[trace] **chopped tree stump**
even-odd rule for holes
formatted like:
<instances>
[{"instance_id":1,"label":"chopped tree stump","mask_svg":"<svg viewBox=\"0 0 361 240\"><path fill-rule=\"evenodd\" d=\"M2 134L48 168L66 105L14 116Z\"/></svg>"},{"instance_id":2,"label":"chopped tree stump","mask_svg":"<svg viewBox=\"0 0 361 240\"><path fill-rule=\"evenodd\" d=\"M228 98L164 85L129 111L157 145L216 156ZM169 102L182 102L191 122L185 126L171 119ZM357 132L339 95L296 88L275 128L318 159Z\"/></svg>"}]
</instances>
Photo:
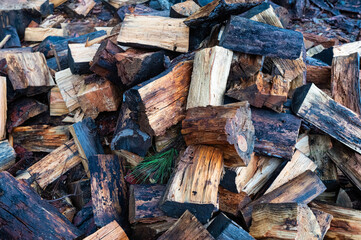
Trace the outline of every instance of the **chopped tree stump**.
<instances>
[{"instance_id":1,"label":"chopped tree stump","mask_svg":"<svg viewBox=\"0 0 361 240\"><path fill-rule=\"evenodd\" d=\"M6 77L4 77L0 76L0 140L2 140L6 138L6 130L7 112L7 107L8 109L7 102L7 82Z\"/></svg>"},{"instance_id":2,"label":"chopped tree stump","mask_svg":"<svg viewBox=\"0 0 361 240\"><path fill-rule=\"evenodd\" d=\"M0 172L3 171L7 170L9 168L14 164L15 164L16 156L16 154L13 148L9 143L8 140L2 140L4 141L0 141Z\"/></svg>"},{"instance_id":3,"label":"chopped tree stump","mask_svg":"<svg viewBox=\"0 0 361 240\"><path fill-rule=\"evenodd\" d=\"M213 212L217 207L218 186L220 181L220 177L223 170L223 163L222 152L218 149L213 147L201 145L192 145L187 147L187 148L180 160L172 178L169 181L166 191L162 200L161 199L160 207L168 216L175 217L179 217L186 209L194 213L198 220L202 223L206 223L210 218Z\"/></svg>"},{"instance_id":4,"label":"chopped tree stump","mask_svg":"<svg viewBox=\"0 0 361 240\"><path fill-rule=\"evenodd\" d=\"M29 27L25 29L25 34L24 41L33 42L41 42L49 36L60 36L60 37L64 36L64 32L63 29L53 28L44 28L40 27L32 28L34 27Z\"/></svg>"},{"instance_id":5,"label":"chopped tree stump","mask_svg":"<svg viewBox=\"0 0 361 240\"><path fill-rule=\"evenodd\" d=\"M43 54L38 52L30 53L25 52L23 53L6 54L5 58L7 63L8 69L8 76L14 90L19 90L25 92L27 96L32 96L41 93L49 91L55 84L48 67L46 63L46 60Z\"/></svg>"},{"instance_id":6,"label":"chopped tree stump","mask_svg":"<svg viewBox=\"0 0 361 240\"><path fill-rule=\"evenodd\" d=\"M50 116L61 116L69 113L69 111L61 94L60 90L57 86L55 87L54 87L50 90L49 95Z\"/></svg>"},{"instance_id":7,"label":"chopped tree stump","mask_svg":"<svg viewBox=\"0 0 361 240\"><path fill-rule=\"evenodd\" d=\"M91 189L93 209L95 224L99 227L103 227L115 220L121 225L125 224L127 213L127 191L124 176L123 167L120 162L120 161L116 155L102 155L95 155L89 158L89 168L91 175Z\"/></svg>"},{"instance_id":8,"label":"chopped tree stump","mask_svg":"<svg viewBox=\"0 0 361 240\"><path fill-rule=\"evenodd\" d=\"M187 96L191 78L192 68L193 61L184 61L179 63L157 76L132 88L125 92L125 99L128 103L128 106L134 109L136 105L140 115L139 121L140 129L152 136L159 136L164 134L167 129L185 118Z\"/></svg>"},{"instance_id":9,"label":"chopped tree stump","mask_svg":"<svg viewBox=\"0 0 361 240\"><path fill-rule=\"evenodd\" d=\"M123 85L124 85L128 88L134 87L136 85L156 76L161 73L164 69L164 58L165 56L163 51L151 52L143 50L131 48L124 52L116 54L115 57L117 62L116 64L119 77Z\"/></svg>"},{"instance_id":10,"label":"chopped tree stump","mask_svg":"<svg viewBox=\"0 0 361 240\"><path fill-rule=\"evenodd\" d=\"M162 236L157 239L160 240L165 240L169 239L180 240L215 240L212 236L203 226L197 219L194 215L187 210L186 210L174 225L165 232Z\"/></svg>"},{"instance_id":11,"label":"chopped tree stump","mask_svg":"<svg viewBox=\"0 0 361 240\"><path fill-rule=\"evenodd\" d=\"M231 104L220 106L216 106L200 107L188 109L186 117L182 124L182 133L187 145L198 144L214 145L222 150L224 155L225 163L228 167L232 167L247 166L251 159L251 154L253 153L254 141L254 137L255 133L251 119L251 112L248 102L242 102L240 103Z\"/></svg>"},{"instance_id":12,"label":"chopped tree stump","mask_svg":"<svg viewBox=\"0 0 361 240\"><path fill-rule=\"evenodd\" d=\"M83 239L86 240L129 240L129 239L124 231L120 225L115 220L110 223L106 225L94 233Z\"/></svg>"},{"instance_id":13,"label":"chopped tree stump","mask_svg":"<svg viewBox=\"0 0 361 240\"><path fill-rule=\"evenodd\" d=\"M89 70L90 64L96 54L98 49L100 46L100 44L95 44L88 47L85 44L81 43L71 43L73 44L68 44L68 63L72 73L75 74L84 74L91 73L90 68Z\"/></svg>"},{"instance_id":14,"label":"chopped tree stump","mask_svg":"<svg viewBox=\"0 0 361 240\"><path fill-rule=\"evenodd\" d=\"M173 18L185 18L190 16L194 13L198 11L200 8L200 6L192 0L188 0L190 1L181 2L173 5L170 9L170 17Z\"/></svg>"},{"instance_id":15,"label":"chopped tree stump","mask_svg":"<svg viewBox=\"0 0 361 240\"><path fill-rule=\"evenodd\" d=\"M315 216L310 208L306 204L290 203L262 203L255 206L252 215L252 224L249 233L257 239L263 238L282 239L309 239L320 240L322 235L320 227Z\"/></svg>"},{"instance_id":16,"label":"chopped tree stump","mask_svg":"<svg viewBox=\"0 0 361 240\"><path fill-rule=\"evenodd\" d=\"M121 27L117 41L121 44L134 47L160 48L177 52L188 52L189 44L189 28L183 23L184 19L180 19L164 17L154 16L126 15Z\"/></svg>"},{"instance_id":17,"label":"chopped tree stump","mask_svg":"<svg viewBox=\"0 0 361 240\"><path fill-rule=\"evenodd\" d=\"M209 105L216 106L223 105L223 99L226 88L229 73L232 60L233 52L227 49L216 46L211 48L206 48L196 52L194 60L192 76L187 102L187 109L195 107L204 107Z\"/></svg>"},{"instance_id":18,"label":"chopped tree stump","mask_svg":"<svg viewBox=\"0 0 361 240\"><path fill-rule=\"evenodd\" d=\"M69 140L70 135L69 133L68 126L57 126L53 127L48 125L35 125L31 126L26 126L13 128L12 132L9 139L14 145L23 146L26 150L36 152L51 152L59 147Z\"/></svg>"},{"instance_id":19,"label":"chopped tree stump","mask_svg":"<svg viewBox=\"0 0 361 240\"><path fill-rule=\"evenodd\" d=\"M67 239L71 240L80 236L81 232L74 226L55 208L44 200L42 200L40 196L26 185L21 183L14 178L7 172L4 171L0 173L1 196L0 197L0 233L2 238L9 239Z\"/></svg>"}]
</instances>

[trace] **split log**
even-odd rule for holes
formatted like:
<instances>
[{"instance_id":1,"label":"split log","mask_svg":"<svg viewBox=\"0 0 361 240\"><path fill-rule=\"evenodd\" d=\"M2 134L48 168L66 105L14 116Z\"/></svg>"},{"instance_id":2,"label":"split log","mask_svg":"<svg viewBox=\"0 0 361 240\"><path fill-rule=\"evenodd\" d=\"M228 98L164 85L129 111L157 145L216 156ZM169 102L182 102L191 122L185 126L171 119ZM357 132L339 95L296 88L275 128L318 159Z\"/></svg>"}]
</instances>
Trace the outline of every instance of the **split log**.
<instances>
[{"instance_id":1,"label":"split log","mask_svg":"<svg viewBox=\"0 0 361 240\"><path fill-rule=\"evenodd\" d=\"M333 57L346 56L348 56L355 53L361 54L361 41L357 41L349 43L348 43L336 46L335 45L332 49L333 53Z\"/></svg>"},{"instance_id":2,"label":"split log","mask_svg":"<svg viewBox=\"0 0 361 240\"><path fill-rule=\"evenodd\" d=\"M69 140L46 156L28 168L25 173L18 176L17 175L17 179L27 179L31 178L44 190L48 185L56 180L61 176L81 162L81 158L79 154L78 150L73 140Z\"/></svg>"},{"instance_id":3,"label":"split log","mask_svg":"<svg viewBox=\"0 0 361 240\"><path fill-rule=\"evenodd\" d=\"M19 126L29 119L42 113L47 111L48 110L48 106L30 98L21 98L9 104L8 115L8 119L6 127L8 132L12 132L13 128Z\"/></svg>"},{"instance_id":4,"label":"split log","mask_svg":"<svg viewBox=\"0 0 361 240\"><path fill-rule=\"evenodd\" d=\"M159 11L147 6L148 5L142 4L138 4L134 6L132 7L134 8L129 8L129 6L124 6L118 9L117 12L117 16L121 19L119 20L124 21L124 19L127 14L144 15L156 16L169 17L170 13L169 10L163 10ZM143 1L145 0L141 0L139 1ZM138 1L140 0L136 0Z\"/></svg>"},{"instance_id":5,"label":"split log","mask_svg":"<svg viewBox=\"0 0 361 240\"><path fill-rule=\"evenodd\" d=\"M129 239L126 234L122 228L116 221L112 221L112 222L106 225L94 233L83 239L86 240L129 240Z\"/></svg>"},{"instance_id":6,"label":"split log","mask_svg":"<svg viewBox=\"0 0 361 240\"><path fill-rule=\"evenodd\" d=\"M331 75L331 88L332 98L337 102L348 108L358 114L361 114L361 104L360 81L360 57L358 53L355 53L348 56L344 56L334 57L332 62Z\"/></svg>"},{"instance_id":7,"label":"split log","mask_svg":"<svg viewBox=\"0 0 361 240\"><path fill-rule=\"evenodd\" d=\"M307 83L313 83L317 86L322 89L324 88L329 89L331 88L331 67L329 66L319 66L307 65L307 72L306 79Z\"/></svg>"},{"instance_id":8,"label":"split log","mask_svg":"<svg viewBox=\"0 0 361 240\"><path fill-rule=\"evenodd\" d=\"M95 73L110 80L115 84L119 84L119 82L117 72L116 60L115 56L117 53L121 53L125 51L121 48L110 40L104 40L100 45L91 63L90 70Z\"/></svg>"},{"instance_id":9,"label":"split log","mask_svg":"<svg viewBox=\"0 0 361 240\"><path fill-rule=\"evenodd\" d=\"M135 5L147 2L146 0L107 0L107 1L110 5L116 9L118 9L124 6L131 5L135 4Z\"/></svg>"},{"instance_id":10,"label":"split log","mask_svg":"<svg viewBox=\"0 0 361 240\"><path fill-rule=\"evenodd\" d=\"M246 54L235 52L234 52L230 71L228 81L228 85L232 84L235 82L239 82L241 78L243 79L245 78L249 78L253 76L261 70L263 66L263 62L264 58L262 56L256 55ZM229 87L231 86L227 86L227 90Z\"/></svg>"},{"instance_id":11,"label":"split log","mask_svg":"<svg viewBox=\"0 0 361 240\"><path fill-rule=\"evenodd\" d=\"M297 142L294 148L298 150L308 157L310 154L309 138L308 134L304 133L305 134L300 134L298 138Z\"/></svg>"},{"instance_id":12,"label":"split log","mask_svg":"<svg viewBox=\"0 0 361 240\"><path fill-rule=\"evenodd\" d=\"M217 208L217 200L218 186L220 181L220 177L223 170L223 162L222 153L219 149L202 145L192 145L187 147L187 148L180 160L172 178L170 179L165 193L160 203L160 207L168 216L175 217L179 217L186 210L193 212L198 220L202 223L206 223L211 216L213 211Z\"/></svg>"},{"instance_id":13,"label":"split log","mask_svg":"<svg viewBox=\"0 0 361 240\"><path fill-rule=\"evenodd\" d=\"M128 88L134 87L136 85L156 76L161 73L164 69L164 56L165 56L163 51L152 52L136 49L131 48L123 53L119 53L115 55L118 75L122 83Z\"/></svg>"},{"instance_id":14,"label":"split log","mask_svg":"<svg viewBox=\"0 0 361 240\"><path fill-rule=\"evenodd\" d=\"M99 227L103 227L115 220L121 225L125 224L127 213L127 191L124 176L124 171L120 161L116 155L95 155L89 158L89 168L91 175L91 184L92 200L95 224Z\"/></svg>"},{"instance_id":15,"label":"split log","mask_svg":"<svg viewBox=\"0 0 361 240\"><path fill-rule=\"evenodd\" d=\"M298 59L301 55L303 44L303 37L301 33L276 27L266 24L254 21L238 16L232 16L223 33L220 41L220 45L228 49L245 53L281 58L292 59Z\"/></svg>"},{"instance_id":16,"label":"split log","mask_svg":"<svg viewBox=\"0 0 361 240\"><path fill-rule=\"evenodd\" d=\"M81 86L77 94L77 98L80 106L83 111L87 117L96 118L100 112L106 112L117 111L118 107L121 102L121 95L118 88L110 81L104 78L102 78L96 75L92 75L85 79L85 83ZM91 79L91 83L87 83L89 79Z\"/></svg>"},{"instance_id":17,"label":"split log","mask_svg":"<svg viewBox=\"0 0 361 240\"><path fill-rule=\"evenodd\" d=\"M170 9L170 17L173 18L183 18L191 16L194 13L200 9L200 6L192 0L188 0L190 1L181 2L173 5Z\"/></svg>"},{"instance_id":18,"label":"split log","mask_svg":"<svg viewBox=\"0 0 361 240\"><path fill-rule=\"evenodd\" d=\"M324 239L325 236L330 227L333 217L331 214L312 208L311 209L312 211L315 216L321 231L321 235L320 239Z\"/></svg>"},{"instance_id":19,"label":"split log","mask_svg":"<svg viewBox=\"0 0 361 240\"><path fill-rule=\"evenodd\" d=\"M359 115L333 100L313 84L309 84L297 89L294 94L292 101L292 108L293 112L337 140L361 154L361 143L360 139L361 133L361 121Z\"/></svg>"},{"instance_id":20,"label":"split log","mask_svg":"<svg viewBox=\"0 0 361 240\"><path fill-rule=\"evenodd\" d=\"M191 76L193 61L184 61L179 63L157 76L145 82L140 84L125 92L125 99L131 108L137 107L140 113L139 125L141 130L146 132L150 135L158 136L164 134L167 129L185 118L186 103Z\"/></svg>"},{"instance_id":21,"label":"split log","mask_svg":"<svg viewBox=\"0 0 361 240\"><path fill-rule=\"evenodd\" d=\"M54 28L41 28L43 27L29 28L29 27L25 29L25 34L24 41L33 42L41 42L49 36L64 36L64 33L62 29Z\"/></svg>"},{"instance_id":22,"label":"split log","mask_svg":"<svg viewBox=\"0 0 361 240\"><path fill-rule=\"evenodd\" d=\"M285 113L276 113L272 111L264 109L260 109L252 108L252 119L255 130L255 142L254 151L256 154L276 157L288 160L292 158L296 143L300 126L301 124L301 119L291 114ZM277 129L283 129L282 133ZM278 128L274 128L274 126L278 126Z\"/></svg>"},{"instance_id":23,"label":"split log","mask_svg":"<svg viewBox=\"0 0 361 240\"><path fill-rule=\"evenodd\" d=\"M178 219L174 218L169 218L165 221L163 221L152 223L138 223L132 226L133 233L132 237L136 240L153 240L157 239L164 233L173 226Z\"/></svg>"},{"instance_id":24,"label":"split log","mask_svg":"<svg viewBox=\"0 0 361 240\"><path fill-rule=\"evenodd\" d=\"M6 130L7 112L7 81L6 77L4 77L0 76L0 140L2 140L6 138Z\"/></svg>"},{"instance_id":25,"label":"split log","mask_svg":"<svg viewBox=\"0 0 361 240\"><path fill-rule=\"evenodd\" d=\"M215 47L203 49L195 53L194 64L189 92L187 102L187 109L195 107L204 107L209 105L216 106L223 105L223 97L225 92L232 59L233 52L227 49L216 46Z\"/></svg>"},{"instance_id":26,"label":"split log","mask_svg":"<svg viewBox=\"0 0 361 240\"><path fill-rule=\"evenodd\" d=\"M4 171L11 167L15 162L16 154L13 148L9 143L8 140L2 140L4 141L0 141L0 172L3 171Z\"/></svg>"},{"instance_id":27,"label":"split log","mask_svg":"<svg viewBox=\"0 0 361 240\"><path fill-rule=\"evenodd\" d=\"M49 93L49 102L50 112L50 116L61 116L69 113L69 111L61 94L60 89L56 86L57 87L53 87Z\"/></svg>"},{"instance_id":28,"label":"split log","mask_svg":"<svg viewBox=\"0 0 361 240\"><path fill-rule=\"evenodd\" d=\"M311 33L303 32L302 33L305 39L312 42L316 45L321 45L325 48L330 48L336 45L338 45L338 39L336 38L328 38L324 36Z\"/></svg>"},{"instance_id":29,"label":"split log","mask_svg":"<svg viewBox=\"0 0 361 240\"><path fill-rule=\"evenodd\" d=\"M92 156L100 154L104 154L104 150L101 144L97 131L97 127L93 119L87 118L82 121L74 124L69 127L69 130L74 139L75 143L77 147L82 160L83 167L89 178L90 176L89 169L88 165L89 159Z\"/></svg>"},{"instance_id":30,"label":"split log","mask_svg":"<svg viewBox=\"0 0 361 240\"><path fill-rule=\"evenodd\" d=\"M320 227L315 216L310 208L306 204L288 203L263 203L265 204L260 204L254 207L252 215L252 224L249 233L257 239L263 238L282 239L309 239L320 240L322 235Z\"/></svg>"},{"instance_id":31,"label":"split log","mask_svg":"<svg viewBox=\"0 0 361 240\"><path fill-rule=\"evenodd\" d=\"M145 16L127 15L123 21L117 41L123 45L138 47L156 47L178 52L187 52L189 45L189 29L183 22L184 19L179 19L154 16Z\"/></svg>"},{"instance_id":32,"label":"split log","mask_svg":"<svg viewBox=\"0 0 361 240\"><path fill-rule=\"evenodd\" d=\"M269 193L264 195L256 200L252 202L242 209L241 208L241 212L245 221L249 227L251 223L251 217L254 206L261 203L285 203L290 202L307 204L318 196L326 190L326 188L322 182L317 176L316 174L309 170L307 171L288 182Z\"/></svg>"},{"instance_id":33,"label":"split log","mask_svg":"<svg viewBox=\"0 0 361 240\"><path fill-rule=\"evenodd\" d=\"M297 150L296 150L292 158L285 166L269 188L266 190L265 194L269 193L286 183L290 181L296 177L309 170L313 172L316 170L317 166L315 163L301 152Z\"/></svg>"},{"instance_id":34,"label":"split log","mask_svg":"<svg viewBox=\"0 0 361 240\"><path fill-rule=\"evenodd\" d=\"M29 151L38 152L51 152L56 149L69 140L70 135L69 133L68 126L60 126L52 127L48 125L36 125L32 126L16 127L15 129L14 127L9 139L14 145L18 145L23 147Z\"/></svg>"},{"instance_id":35,"label":"split log","mask_svg":"<svg viewBox=\"0 0 361 240\"><path fill-rule=\"evenodd\" d=\"M198 144L213 145L223 150L225 164L229 167L247 166L251 159L251 154L253 153L254 141L254 130L251 118L251 111L247 102L242 102L240 103L231 104L220 106L216 106L200 107L188 109L186 118L182 123L182 133L187 145Z\"/></svg>"},{"instance_id":36,"label":"split log","mask_svg":"<svg viewBox=\"0 0 361 240\"><path fill-rule=\"evenodd\" d=\"M81 232L66 219L58 210L42 199L39 195L24 184L21 183L14 178L8 173L5 171L0 173L1 190L0 205L0 233L3 238L10 239L73 239L80 236Z\"/></svg>"},{"instance_id":37,"label":"split log","mask_svg":"<svg viewBox=\"0 0 361 240\"><path fill-rule=\"evenodd\" d=\"M52 28L59 27L61 23L65 22L66 20L64 16L62 15L56 15L50 14L44 19L43 20L39 25L40 28ZM53 6L56 7L56 4ZM68 0L65 0L66 1Z\"/></svg>"},{"instance_id":38,"label":"split log","mask_svg":"<svg viewBox=\"0 0 361 240\"><path fill-rule=\"evenodd\" d=\"M237 217L239 213L239 209L241 209L251 202L252 201L250 197L244 192L236 193L229 191L223 187L219 186L218 192L219 198L219 210L225 213L230 214L235 217Z\"/></svg>"},{"instance_id":39,"label":"split log","mask_svg":"<svg viewBox=\"0 0 361 240\"><path fill-rule=\"evenodd\" d=\"M240 193L241 192L243 188L253 176L255 173L259 164L259 157L253 154L252 155L251 159L249 163L246 167L237 167L233 168L225 167L225 172L220 183L220 185L228 190L236 193Z\"/></svg>"},{"instance_id":40,"label":"split log","mask_svg":"<svg viewBox=\"0 0 361 240\"><path fill-rule=\"evenodd\" d=\"M126 162L130 167L132 169L137 166L140 162L144 160L144 158L139 156L139 155L132 153L126 150L122 150L122 149L120 150L113 150L112 153L118 156L124 158Z\"/></svg>"},{"instance_id":41,"label":"split log","mask_svg":"<svg viewBox=\"0 0 361 240\"><path fill-rule=\"evenodd\" d=\"M21 47L21 43L17 32L14 26L6 26L2 31L2 35L0 32L0 38L3 39L7 36L11 36L9 38L3 46L5 49L8 48L19 48Z\"/></svg>"},{"instance_id":42,"label":"split log","mask_svg":"<svg viewBox=\"0 0 361 240\"><path fill-rule=\"evenodd\" d=\"M66 9L68 13L71 13L77 17L86 17L96 4L97 3L93 0L84 0L81 2L73 1L66 4L65 7L65 11Z\"/></svg>"},{"instance_id":43,"label":"split log","mask_svg":"<svg viewBox=\"0 0 361 240\"><path fill-rule=\"evenodd\" d=\"M240 226L222 213L220 213L211 223L207 228L207 229L212 236L217 240L226 239L239 239L250 240L254 240L254 238L246 231Z\"/></svg>"},{"instance_id":44,"label":"split log","mask_svg":"<svg viewBox=\"0 0 361 240\"><path fill-rule=\"evenodd\" d=\"M239 81L233 83L231 87L227 91L226 95L241 101L248 101L252 106L260 108L264 106L276 111L281 112L283 108L283 104L287 101L287 98L290 87L289 81L280 76L273 76L266 74L261 73L263 72L259 72L247 79L240 78Z\"/></svg>"},{"instance_id":45,"label":"split log","mask_svg":"<svg viewBox=\"0 0 361 240\"><path fill-rule=\"evenodd\" d=\"M93 59L100 45L101 44L95 44L91 46L87 47L83 44L73 44L73 43L68 45L68 60L70 69L73 74L82 74L91 73L90 68L89 70L90 64L89 66L90 63Z\"/></svg>"},{"instance_id":46,"label":"split log","mask_svg":"<svg viewBox=\"0 0 361 240\"><path fill-rule=\"evenodd\" d=\"M27 96L30 96L49 91L55 84L48 67L47 68L46 60L43 54L38 52L32 53L21 53L7 54L5 58L7 63L8 69L8 76L12 84L14 90L18 90L25 91Z\"/></svg>"},{"instance_id":47,"label":"split log","mask_svg":"<svg viewBox=\"0 0 361 240\"><path fill-rule=\"evenodd\" d=\"M6 55L10 53L10 54L19 53L31 53L33 51L32 47L23 47L21 48L12 48L4 49L0 49L0 60L5 59Z\"/></svg>"},{"instance_id":48,"label":"split log","mask_svg":"<svg viewBox=\"0 0 361 240\"><path fill-rule=\"evenodd\" d=\"M361 211L342 207L331 205L316 201L309 203L310 208L314 210L314 209L322 211L332 215L333 217L332 222L331 220L331 225L325 236L325 239L357 239L361 238L361 227L360 223L361 219Z\"/></svg>"},{"instance_id":49,"label":"split log","mask_svg":"<svg viewBox=\"0 0 361 240\"><path fill-rule=\"evenodd\" d=\"M157 239L160 240L165 240L169 239L180 240L212 240L214 239L210 234L197 219L192 213L187 210L186 210L174 225L159 238Z\"/></svg>"},{"instance_id":50,"label":"split log","mask_svg":"<svg viewBox=\"0 0 361 240\"><path fill-rule=\"evenodd\" d=\"M66 105L69 110L70 113L79 107L80 107L80 104L77 95L79 91L80 88L84 82L84 77L79 75L73 75L69 67L67 69L57 72L56 71L55 78L56 82L60 90L60 92L64 100Z\"/></svg>"}]
</instances>

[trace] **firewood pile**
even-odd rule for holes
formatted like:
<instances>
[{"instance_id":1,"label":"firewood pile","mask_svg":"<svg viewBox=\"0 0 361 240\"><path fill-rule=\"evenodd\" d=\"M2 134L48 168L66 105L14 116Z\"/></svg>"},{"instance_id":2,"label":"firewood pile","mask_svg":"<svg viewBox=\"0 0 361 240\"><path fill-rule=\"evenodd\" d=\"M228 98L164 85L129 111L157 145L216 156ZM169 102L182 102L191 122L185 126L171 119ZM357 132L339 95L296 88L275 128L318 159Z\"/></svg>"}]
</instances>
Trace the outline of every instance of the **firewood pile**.
<instances>
[{"instance_id":1,"label":"firewood pile","mask_svg":"<svg viewBox=\"0 0 361 240\"><path fill-rule=\"evenodd\" d=\"M361 111L360 66L361 41L360 27L361 5L359 1L321 0L270 1L256 0L183 0L3 0L0 5L0 239L130 239L153 240L180 239L184 240L205 239L361 239Z\"/></svg>"}]
</instances>

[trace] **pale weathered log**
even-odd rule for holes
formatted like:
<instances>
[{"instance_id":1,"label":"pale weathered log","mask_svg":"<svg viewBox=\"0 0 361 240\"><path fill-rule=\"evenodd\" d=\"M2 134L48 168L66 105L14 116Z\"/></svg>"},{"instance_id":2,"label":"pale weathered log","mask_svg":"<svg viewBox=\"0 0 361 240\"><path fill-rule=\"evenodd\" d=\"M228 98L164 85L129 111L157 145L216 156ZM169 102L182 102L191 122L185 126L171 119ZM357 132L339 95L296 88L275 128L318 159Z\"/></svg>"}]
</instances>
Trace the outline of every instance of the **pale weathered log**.
<instances>
[{"instance_id":1,"label":"pale weathered log","mask_svg":"<svg viewBox=\"0 0 361 240\"><path fill-rule=\"evenodd\" d=\"M83 239L86 240L129 240L129 239L124 231L120 225L115 220L110 223L106 225L94 233Z\"/></svg>"},{"instance_id":2,"label":"pale weathered log","mask_svg":"<svg viewBox=\"0 0 361 240\"><path fill-rule=\"evenodd\" d=\"M0 141L0 172L6 170L14 164L15 164L16 153L15 152L13 148L9 143L8 140L2 140L4 141Z\"/></svg>"}]
</instances>

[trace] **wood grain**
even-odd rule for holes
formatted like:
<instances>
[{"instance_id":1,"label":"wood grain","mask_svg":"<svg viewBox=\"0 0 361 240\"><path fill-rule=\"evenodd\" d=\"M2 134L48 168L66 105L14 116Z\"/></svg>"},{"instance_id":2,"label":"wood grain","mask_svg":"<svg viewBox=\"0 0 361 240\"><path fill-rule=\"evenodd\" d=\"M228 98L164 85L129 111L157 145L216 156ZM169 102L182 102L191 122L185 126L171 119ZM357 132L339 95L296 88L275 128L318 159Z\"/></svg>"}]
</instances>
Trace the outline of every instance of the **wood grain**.
<instances>
[{"instance_id":1,"label":"wood grain","mask_svg":"<svg viewBox=\"0 0 361 240\"><path fill-rule=\"evenodd\" d=\"M129 240L129 239L124 231L120 225L115 221L112 222L106 225L94 233L83 239L86 240Z\"/></svg>"},{"instance_id":2,"label":"wood grain","mask_svg":"<svg viewBox=\"0 0 361 240\"><path fill-rule=\"evenodd\" d=\"M14 164L15 164L16 154L13 148L9 143L8 140L2 140L4 141L0 141L0 172L6 170Z\"/></svg>"}]
</instances>

